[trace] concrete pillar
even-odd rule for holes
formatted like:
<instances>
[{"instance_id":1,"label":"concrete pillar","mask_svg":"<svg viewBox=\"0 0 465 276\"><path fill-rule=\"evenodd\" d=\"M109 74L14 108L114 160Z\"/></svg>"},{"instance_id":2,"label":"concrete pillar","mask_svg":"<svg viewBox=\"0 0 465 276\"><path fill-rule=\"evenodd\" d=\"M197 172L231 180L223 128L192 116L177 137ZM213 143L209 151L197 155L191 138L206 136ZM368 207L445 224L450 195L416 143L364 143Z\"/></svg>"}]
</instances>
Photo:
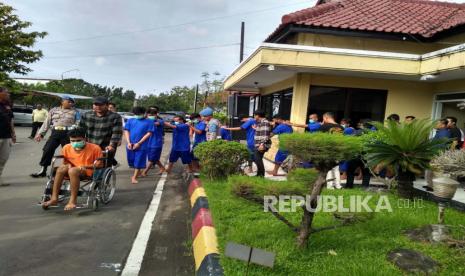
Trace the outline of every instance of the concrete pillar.
<instances>
[{"instance_id":1,"label":"concrete pillar","mask_svg":"<svg viewBox=\"0 0 465 276\"><path fill-rule=\"evenodd\" d=\"M304 74L300 73L297 74L294 82L291 112L291 117L290 115L291 122L301 124L307 124L307 112L309 96L311 79L311 74ZM295 130L299 131L303 131L303 128L296 128Z\"/></svg>"}]
</instances>

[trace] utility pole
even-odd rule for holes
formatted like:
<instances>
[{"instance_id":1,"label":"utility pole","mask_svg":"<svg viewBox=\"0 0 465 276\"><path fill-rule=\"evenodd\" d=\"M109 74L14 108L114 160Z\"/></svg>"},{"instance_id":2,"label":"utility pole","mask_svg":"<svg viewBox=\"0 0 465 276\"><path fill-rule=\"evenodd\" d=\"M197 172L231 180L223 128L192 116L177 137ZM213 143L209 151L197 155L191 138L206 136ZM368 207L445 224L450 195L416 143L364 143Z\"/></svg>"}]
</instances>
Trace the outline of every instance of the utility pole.
<instances>
[{"instance_id":1,"label":"utility pole","mask_svg":"<svg viewBox=\"0 0 465 276\"><path fill-rule=\"evenodd\" d=\"M245 28L245 22L241 22L241 33L240 50L240 62L242 62L244 58L244 44Z\"/></svg>"},{"instance_id":2,"label":"utility pole","mask_svg":"<svg viewBox=\"0 0 465 276\"><path fill-rule=\"evenodd\" d=\"M197 83L196 88L194 100L194 113L198 112L197 111L197 101L199 89L199 85Z\"/></svg>"}]
</instances>

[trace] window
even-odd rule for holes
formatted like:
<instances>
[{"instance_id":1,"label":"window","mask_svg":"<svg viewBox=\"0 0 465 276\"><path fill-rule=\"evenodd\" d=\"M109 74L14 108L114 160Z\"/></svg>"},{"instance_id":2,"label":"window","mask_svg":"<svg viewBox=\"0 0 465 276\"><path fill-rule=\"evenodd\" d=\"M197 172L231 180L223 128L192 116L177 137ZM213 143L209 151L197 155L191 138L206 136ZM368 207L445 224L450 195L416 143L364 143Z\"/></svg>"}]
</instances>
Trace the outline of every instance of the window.
<instances>
[{"instance_id":1,"label":"window","mask_svg":"<svg viewBox=\"0 0 465 276\"><path fill-rule=\"evenodd\" d=\"M292 88L289 89L261 97L260 104L260 108L266 112L267 117L271 117L278 114L283 115L286 119L290 118L292 99Z\"/></svg>"},{"instance_id":2,"label":"window","mask_svg":"<svg viewBox=\"0 0 465 276\"><path fill-rule=\"evenodd\" d=\"M333 112L336 116L337 122L343 118L350 118L354 124L363 119L369 119L377 121L384 121L387 94L386 90L363 89L357 88L323 87L321 86L311 86L307 115L315 113L321 117L325 112Z\"/></svg>"}]
</instances>

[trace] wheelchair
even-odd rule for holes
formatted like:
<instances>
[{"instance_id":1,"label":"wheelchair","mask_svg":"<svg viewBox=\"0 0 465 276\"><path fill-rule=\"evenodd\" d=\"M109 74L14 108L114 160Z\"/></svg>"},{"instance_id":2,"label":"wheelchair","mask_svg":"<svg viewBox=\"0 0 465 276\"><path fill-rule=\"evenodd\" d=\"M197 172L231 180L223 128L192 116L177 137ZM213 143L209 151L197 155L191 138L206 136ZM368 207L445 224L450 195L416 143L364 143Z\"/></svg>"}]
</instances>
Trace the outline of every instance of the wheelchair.
<instances>
[{"instance_id":1,"label":"wheelchair","mask_svg":"<svg viewBox=\"0 0 465 276\"><path fill-rule=\"evenodd\" d=\"M108 151L103 151L103 157L94 161L93 166L93 176L81 178L78 194L76 209L90 209L97 212L100 203L107 204L113 199L116 188L116 175L110 164ZM55 164L60 159L64 160L64 155L54 156L52 160L50 172L43 195L39 204L41 205L44 210L64 205L63 202L67 202L71 195L69 178L64 178L59 194L57 205L49 206L44 206L41 204L51 199L54 181L56 172L58 168ZM103 167L97 168L98 161L103 161Z\"/></svg>"}]
</instances>

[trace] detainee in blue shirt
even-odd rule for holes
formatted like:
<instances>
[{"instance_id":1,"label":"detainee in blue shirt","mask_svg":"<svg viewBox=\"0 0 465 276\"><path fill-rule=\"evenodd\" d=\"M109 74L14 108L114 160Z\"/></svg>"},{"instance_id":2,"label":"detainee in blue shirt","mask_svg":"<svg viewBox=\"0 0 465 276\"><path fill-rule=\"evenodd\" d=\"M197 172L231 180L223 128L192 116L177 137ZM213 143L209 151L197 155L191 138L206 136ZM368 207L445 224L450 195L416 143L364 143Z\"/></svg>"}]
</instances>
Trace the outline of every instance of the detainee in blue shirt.
<instances>
[{"instance_id":1,"label":"detainee in blue shirt","mask_svg":"<svg viewBox=\"0 0 465 276\"><path fill-rule=\"evenodd\" d=\"M284 123L286 122L282 115L275 115L273 118L273 122L275 125L275 127L272 132L272 135L278 135L278 137L282 134L288 134L293 133L293 131L292 127ZM279 149L275 157L275 162L274 167L272 171L268 171L267 173L272 175L275 176L279 176L278 172L280 167L283 162L288 156L288 152L283 150Z\"/></svg>"},{"instance_id":2,"label":"detainee in blue shirt","mask_svg":"<svg viewBox=\"0 0 465 276\"><path fill-rule=\"evenodd\" d=\"M319 121L318 115L313 113L309 115L309 120L307 125L303 124L291 123L289 122L285 124L287 124L294 127L305 128L307 132L313 133L317 132L320 130L321 124Z\"/></svg>"},{"instance_id":3,"label":"detainee in blue shirt","mask_svg":"<svg viewBox=\"0 0 465 276\"><path fill-rule=\"evenodd\" d=\"M194 136L193 146L192 149L191 153L192 161L192 167L193 171L199 171L200 167L199 163L199 159L195 157L194 152L194 150L199 144L207 141L207 126L206 122L202 121L201 119L201 115L197 113L194 113L190 115L191 121L189 124L190 129Z\"/></svg>"},{"instance_id":4,"label":"detainee in blue shirt","mask_svg":"<svg viewBox=\"0 0 465 276\"><path fill-rule=\"evenodd\" d=\"M437 123L436 127L436 131L434 136L433 139L441 139L446 138L450 139L451 138L451 134L447 126L448 124L448 120L446 119L440 119Z\"/></svg>"},{"instance_id":5,"label":"detainee in blue shirt","mask_svg":"<svg viewBox=\"0 0 465 276\"><path fill-rule=\"evenodd\" d=\"M232 141L232 135L231 131L224 128L223 127L223 126L227 128L227 119L226 119L221 122L222 124L222 126L220 130L220 135L222 140L228 141Z\"/></svg>"},{"instance_id":6,"label":"detainee in blue shirt","mask_svg":"<svg viewBox=\"0 0 465 276\"><path fill-rule=\"evenodd\" d=\"M148 163L146 169L143 171L142 176L146 176L151 168L156 164L159 168L159 175L163 174L166 170L164 166L160 160L163 147L164 139L164 120L157 115L159 111L157 107L149 107L147 114L147 119L153 122L154 127L154 131L150 138L148 142Z\"/></svg>"},{"instance_id":7,"label":"detainee in blue shirt","mask_svg":"<svg viewBox=\"0 0 465 276\"><path fill-rule=\"evenodd\" d=\"M163 123L168 127L173 129L172 147L169 158L169 164L167 169L167 173L170 174L175 163L180 157L183 164L188 166L188 173L192 173L193 170L192 165L192 159L190 151L190 135L189 137L190 130L190 126L186 122L184 117L180 116L175 116L173 125L167 122Z\"/></svg>"},{"instance_id":8,"label":"detainee in blue shirt","mask_svg":"<svg viewBox=\"0 0 465 276\"><path fill-rule=\"evenodd\" d=\"M251 118L248 116L244 114L238 116L242 123L240 127L221 127L224 129L230 131L238 131L245 130L246 132L246 139L247 147L249 151L248 170L248 174L253 172L254 150L255 152L255 131L254 127L253 127L256 123L255 119Z\"/></svg>"},{"instance_id":9,"label":"detainee in blue shirt","mask_svg":"<svg viewBox=\"0 0 465 276\"><path fill-rule=\"evenodd\" d=\"M138 183L137 179L142 170L146 168L146 163L148 151L148 141L150 137L154 131L154 126L153 121L149 120L145 118L145 107L133 107L133 113L135 114L135 118L129 119L125 125L124 131L124 135L127 142L127 157L128 163L130 167L134 168L134 173L130 181L134 184Z\"/></svg>"}]
</instances>

